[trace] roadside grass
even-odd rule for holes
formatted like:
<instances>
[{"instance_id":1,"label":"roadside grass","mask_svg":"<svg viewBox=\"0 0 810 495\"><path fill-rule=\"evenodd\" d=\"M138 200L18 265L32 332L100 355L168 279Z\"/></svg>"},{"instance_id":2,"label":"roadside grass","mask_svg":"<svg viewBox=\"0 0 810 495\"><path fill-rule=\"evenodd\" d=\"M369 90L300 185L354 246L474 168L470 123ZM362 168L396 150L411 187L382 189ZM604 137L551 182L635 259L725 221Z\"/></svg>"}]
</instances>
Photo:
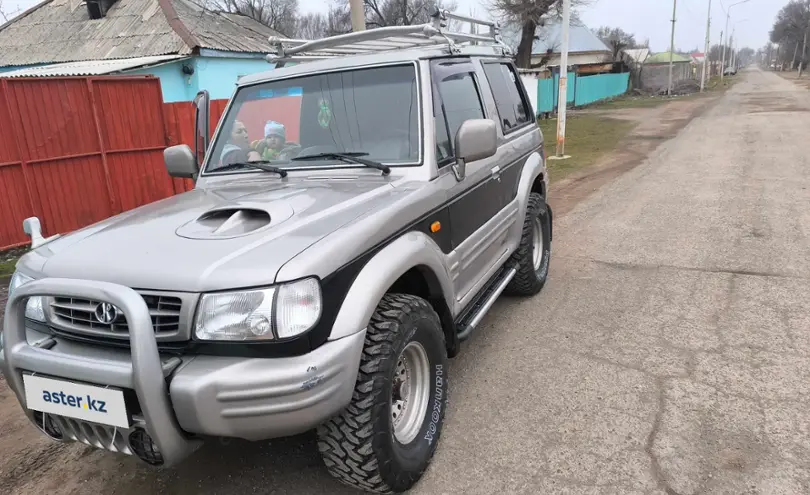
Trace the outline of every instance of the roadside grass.
<instances>
[{"instance_id":1,"label":"roadside grass","mask_svg":"<svg viewBox=\"0 0 810 495\"><path fill-rule=\"evenodd\" d=\"M4 277L9 276L14 272L15 266L17 262L17 259L11 259L13 260L0 261L0 277Z\"/></svg>"},{"instance_id":2,"label":"roadside grass","mask_svg":"<svg viewBox=\"0 0 810 495\"><path fill-rule=\"evenodd\" d=\"M605 155L615 150L619 143L639 123L628 120L623 120L597 115L572 115L567 118L565 154L571 157L563 160L548 160L548 164L550 180L557 181L572 173L592 165ZM556 154L556 133L557 119L546 119L538 121L544 136L547 157Z\"/></svg>"},{"instance_id":3,"label":"roadside grass","mask_svg":"<svg viewBox=\"0 0 810 495\"><path fill-rule=\"evenodd\" d=\"M807 89L810 89L810 74L806 71L804 71L801 78L798 77L798 71L793 70L791 71L770 71L785 79L791 81L798 85Z\"/></svg>"},{"instance_id":4,"label":"roadside grass","mask_svg":"<svg viewBox=\"0 0 810 495\"><path fill-rule=\"evenodd\" d=\"M628 108L653 108L668 102L676 100L678 97L658 96L628 95L623 95L612 99L590 105L583 108L599 110L623 109Z\"/></svg>"},{"instance_id":5,"label":"roadside grass","mask_svg":"<svg viewBox=\"0 0 810 495\"><path fill-rule=\"evenodd\" d=\"M4 251L0 251L0 277L7 277L13 274L17 262L20 257L28 251L28 246L23 248L17 248Z\"/></svg>"},{"instance_id":6,"label":"roadside grass","mask_svg":"<svg viewBox=\"0 0 810 495\"><path fill-rule=\"evenodd\" d=\"M721 76L712 76L706 84L706 88L708 92L723 92L728 90L732 88L736 83L740 81L740 77L739 72L737 75L731 76L726 76L721 80Z\"/></svg>"}]
</instances>

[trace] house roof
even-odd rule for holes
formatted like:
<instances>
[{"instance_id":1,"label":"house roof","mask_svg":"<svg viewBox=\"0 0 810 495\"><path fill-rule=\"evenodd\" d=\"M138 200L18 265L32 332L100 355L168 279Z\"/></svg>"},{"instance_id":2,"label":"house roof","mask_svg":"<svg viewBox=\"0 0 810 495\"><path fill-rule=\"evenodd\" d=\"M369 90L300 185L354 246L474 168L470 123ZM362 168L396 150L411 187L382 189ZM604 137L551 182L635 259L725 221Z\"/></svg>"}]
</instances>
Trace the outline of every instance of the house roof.
<instances>
[{"instance_id":1,"label":"house roof","mask_svg":"<svg viewBox=\"0 0 810 495\"><path fill-rule=\"evenodd\" d=\"M201 48L234 52L263 53L269 51L268 37L280 34L247 17L208 10L189 0L117 0L109 9L105 17L91 20L84 0L46 0L0 27L0 67L9 66L142 57L172 54L188 55Z\"/></svg>"},{"instance_id":2,"label":"house roof","mask_svg":"<svg viewBox=\"0 0 810 495\"><path fill-rule=\"evenodd\" d=\"M652 55L646 59L645 63L649 64L664 63L669 63L670 59L670 52L660 52ZM672 57L672 61L676 63L683 62L690 62L693 60L689 57L674 53Z\"/></svg>"},{"instance_id":3,"label":"house roof","mask_svg":"<svg viewBox=\"0 0 810 495\"><path fill-rule=\"evenodd\" d=\"M611 49L603 42L581 21L576 19L571 19L569 34L569 53L602 52L612 53ZM533 42L532 55L545 55L550 49L552 53L561 53L562 26L560 21L552 19L547 21L545 26L539 27L535 31L537 39ZM520 39L520 26L504 26L502 30L502 37L507 44L516 49Z\"/></svg>"},{"instance_id":4,"label":"house roof","mask_svg":"<svg viewBox=\"0 0 810 495\"><path fill-rule=\"evenodd\" d=\"M626 55L634 62L639 63L644 63L650 55L650 48L639 48L637 49L627 49L623 50Z\"/></svg>"},{"instance_id":5,"label":"house roof","mask_svg":"<svg viewBox=\"0 0 810 495\"><path fill-rule=\"evenodd\" d=\"M14 70L0 73L0 77L18 78L23 77L85 76L91 76L118 73L123 71L162 64L188 58L183 55L161 55L124 59L100 60L60 63Z\"/></svg>"}]
</instances>

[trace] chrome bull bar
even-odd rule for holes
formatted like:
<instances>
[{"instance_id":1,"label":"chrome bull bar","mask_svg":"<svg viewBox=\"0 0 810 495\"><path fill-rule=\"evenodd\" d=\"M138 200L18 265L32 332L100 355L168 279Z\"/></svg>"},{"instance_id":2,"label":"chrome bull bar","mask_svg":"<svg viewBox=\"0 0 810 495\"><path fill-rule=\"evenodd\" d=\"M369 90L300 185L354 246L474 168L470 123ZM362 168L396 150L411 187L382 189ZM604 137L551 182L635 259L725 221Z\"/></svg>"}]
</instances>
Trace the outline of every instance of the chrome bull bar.
<instances>
[{"instance_id":1,"label":"chrome bull bar","mask_svg":"<svg viewBox=\"0 0 810 495\"><path fill-rule=\"evenodd\" d=\"M201 445L202 441L186 437L178 424L169 400L168 389L153 327L148 308L142 297L130 288L112 283L71 279L48 278L32 281L15 289L9 297L5 313L3 348L6 378L29 418L33 421L33 414L27 407L23 382L23 372L37 372L64 379L98 383L102 385L131 385L137 395L143 415L146 429L163 456L165 466L173 465L185 458ZM131 366L122 366L119 362L59 354L27 344L25 324L25 308L28 298L35 296L63 296L109 302L124 311L129 327Z\"/></svg>"}]
</instances>

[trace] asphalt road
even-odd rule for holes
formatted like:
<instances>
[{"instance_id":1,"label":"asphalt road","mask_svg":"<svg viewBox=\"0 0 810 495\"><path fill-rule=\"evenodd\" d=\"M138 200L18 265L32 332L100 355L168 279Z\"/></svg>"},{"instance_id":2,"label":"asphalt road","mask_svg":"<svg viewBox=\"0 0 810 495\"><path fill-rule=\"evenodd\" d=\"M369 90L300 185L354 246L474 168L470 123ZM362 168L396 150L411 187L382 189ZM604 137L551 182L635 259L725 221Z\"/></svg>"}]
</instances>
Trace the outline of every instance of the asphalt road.
<instances>
[{"instance_id":1,"label":"asphalt road","mask_svg":"<svg viewBox=\"0 0 810 495\"><path fill-rule=\"evenodd\" d=\"M556 222L550 281L541 295L531 300L501 300L450 367L451 403L438 454L414 494L560 493L565 494L675 494L810 493L810 242L810 93L772 74L753 71L710 109L661 146L645 162L594 193ZM42 454L60 456L61 464L48 468L48 473L62 473L63 481L19 480L20 492L64 491L68 470L78 469L70 486L77 492L110 493L234 494L255 493L327 494L357 493L335 484L322 467L310 436L266 444L209 445L178 469L156 473L129 460L75 449Z\"/></svg>"}]
</instances>

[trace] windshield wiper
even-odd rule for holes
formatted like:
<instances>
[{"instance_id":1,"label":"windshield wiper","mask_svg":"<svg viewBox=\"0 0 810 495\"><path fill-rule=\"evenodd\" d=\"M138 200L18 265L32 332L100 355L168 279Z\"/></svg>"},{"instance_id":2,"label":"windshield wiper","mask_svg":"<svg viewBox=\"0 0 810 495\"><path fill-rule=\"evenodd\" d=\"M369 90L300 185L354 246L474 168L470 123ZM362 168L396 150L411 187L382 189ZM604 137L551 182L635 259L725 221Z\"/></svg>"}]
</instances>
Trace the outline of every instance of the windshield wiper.
<instances>
[{"instance_id":1,"label":"windshield wiper","mask_svg":"<svg viewBox=\"0 0 810 495\"><path fill-rule=\"evenodd\" d=\"M370 153L362 152L347 152L343 153L329 152L323 152L325 153L320 153L304 155L300 155L293 158L290 160L299 161L314 159L329 158L334 158L342 160L346 162L359 164L380 170L386 175L390 173L391 169L388 166L376 161L360 158L362 156L366 156Z\"/></svg>"},{"instance_id":2,"label":"windshield wiper","mask_svg":"<svg viewBox=\"0 0 810 495\"><path fill-rule=\"evenodd\" d=\"M242 168L253 168L269 172L277 173L283 178L288 175L286 170L268 164L277 163L266 160L258 160L260 161L246 162L237 162L213 169L212 172L224 171Z\"/></svg>"}]
</instances>

